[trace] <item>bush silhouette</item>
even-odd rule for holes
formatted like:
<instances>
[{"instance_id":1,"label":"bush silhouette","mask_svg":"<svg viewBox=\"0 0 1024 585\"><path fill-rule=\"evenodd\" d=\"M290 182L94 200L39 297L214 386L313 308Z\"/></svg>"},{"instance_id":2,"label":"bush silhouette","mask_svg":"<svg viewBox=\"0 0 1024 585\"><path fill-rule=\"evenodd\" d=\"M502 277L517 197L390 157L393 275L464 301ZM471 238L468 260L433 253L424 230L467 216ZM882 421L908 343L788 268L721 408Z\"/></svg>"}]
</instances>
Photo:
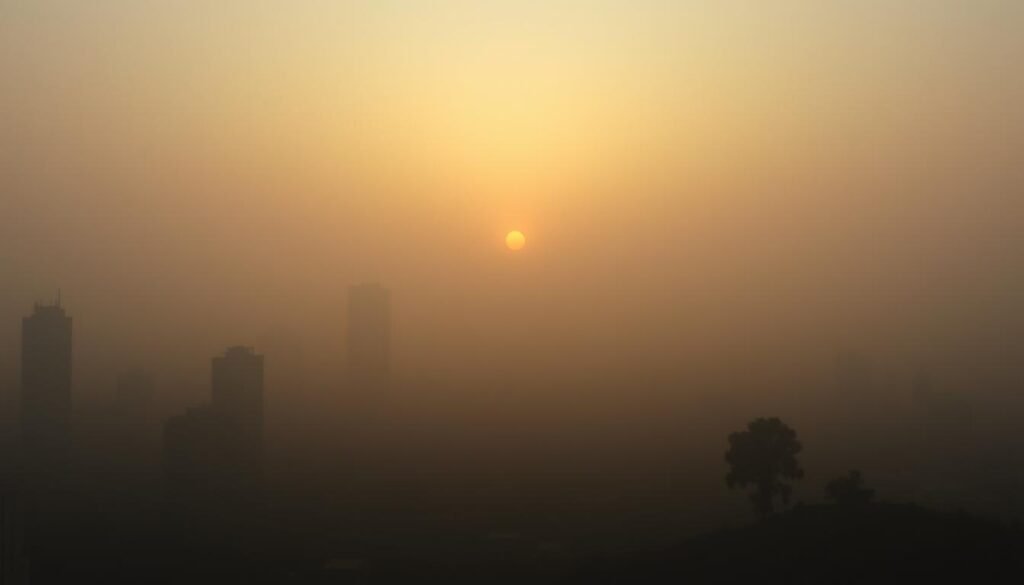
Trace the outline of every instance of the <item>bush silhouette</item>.
<instances>
[{"instance_id":1,"label":"bush silhouette","mask_svg":"<svg viewBox=\"0 0 1024 585\"><path fill-rule=\"evenodd\" d=\"M836 502L840 507L849 508L861 507L870 503L873 499L875 494L874 490L868 489L863 486L862 473L858 470L851 470L847 476L837 478L829 482L826 487L826 497Z\"/></svg>"}]
</instances>

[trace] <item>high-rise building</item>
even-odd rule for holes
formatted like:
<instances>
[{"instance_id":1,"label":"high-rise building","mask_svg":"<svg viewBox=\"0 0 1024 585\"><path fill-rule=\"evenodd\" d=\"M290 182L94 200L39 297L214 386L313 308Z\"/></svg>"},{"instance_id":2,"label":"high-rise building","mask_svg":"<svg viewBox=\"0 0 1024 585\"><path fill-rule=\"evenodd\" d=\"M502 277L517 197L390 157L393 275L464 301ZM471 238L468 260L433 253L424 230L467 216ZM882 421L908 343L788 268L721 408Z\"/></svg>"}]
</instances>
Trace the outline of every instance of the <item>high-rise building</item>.
<instances>
[{"instance_id":1,"label":"high-rise building","mask_svg":"<svg viewBox=\"0 0 1024 585\"><path fill-rule=\"evenodd\" d=\"M386 380L390 371L391 335L391 304L390 291L378 284L364 284L351 287L349 291L347 344L349 373L357 383L378 383Z\"/></svg>"},{"instance_id":2,"label":"high-rise building","mask_svg":"<svg viewBox=\"0 0 1024 585\"><path fill-rule=\"evenodd\" d=\"M228 349L223 356L212 358L212 405L215 410L229 419L241 434L253 442L254 447L261 451L264 422L264 358L249 347L236 346Z\"/></svg>"},{"instance_id":3,"label":"high-rise building","mask_svg":"<svg viewBox=\"0 0 1024 585\"><path fill-rule=\"evenodd\" d=\"M222 504L229 499L240 500L256 493L261 482L263 467L264 359L249 347L231 347L221 356L213 357L211 370L212 402L208 405L189 409L185 414L171 418L164 426L164 466L171 498L191 503L206 501Z\"/></svg>"},{"instance_id":4,"label":"high-rise building","mask_svg":"<svg viewBox=\"0 0 1024 585\"><path fill-rule=\"evenodd\" d=\"M53 305L36 304L32 315L23 319L22 328L21 382L22 388L21 399L22 407L21 418L26 462L31 469L57 473L68 463L71 452L71 415L72 319L67 316L59 300Z\"/></svg>"}]
</instances>

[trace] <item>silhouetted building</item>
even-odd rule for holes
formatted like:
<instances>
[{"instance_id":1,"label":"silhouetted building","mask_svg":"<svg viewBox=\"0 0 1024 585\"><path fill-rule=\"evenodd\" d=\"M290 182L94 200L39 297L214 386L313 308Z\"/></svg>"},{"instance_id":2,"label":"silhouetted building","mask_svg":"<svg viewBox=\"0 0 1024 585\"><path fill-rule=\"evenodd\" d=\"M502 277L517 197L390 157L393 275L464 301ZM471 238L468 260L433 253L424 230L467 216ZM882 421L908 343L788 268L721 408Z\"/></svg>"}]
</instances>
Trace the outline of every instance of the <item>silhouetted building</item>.
<instances>
[{"instance_id":1,"label":"silhouetted building","mask_svg":"<svg viewBox=\"0 0 1024 585\"><path fill-rule=\"evenodd\" d=\"M228 349L223 356L212 358L212 405L215 410L227 418L234 431L245 446L244 458L252 465L261 466L263 447L264 421L264 357L256 354L252 348L237 346Z\"/></svg>"},{"instance_id":2,"label":"silhouetted building","mask_svg":"<svg viewBox=\"0 0 1024 585\"><path fill-rule=\"evenodd\" d=\"M386 381L390 371L391 333L391 306L390 291L378 284L364 284L351 287L349 291L348 308L348 329L347 336L349 373L353 380L360 384L378 384Z\"/></svg>"},{"instance_id":3,"label":"silhouetted building","mask_svg":"<svg viewBox=\"0 0 1024 585\"><path fill-rule=\"evenodd\" d=\"M66 467L71 455L71 411L72 319L67 316L58 299L54 305L35 305L33 314L23 319L22 329L21 384L21 415L25 462L28 470L58 473Z\"/></svg>"},{"instance_id":4,"label":"silhouetted building","mask_svg":"<svg viewBox=\"0 0 1024 585\"><path fill-rule=\"evenodd\" d=\"M244 500L255 494L262 480L263 460L263 410L264 390L263 357L247 347L233 347L212 360L212 401L209 405L189 409L185 414L168 419L164 429L164 468L171 498L184 503L213 503L219 506L227 505L229 500Z\"/></svg>"},{"instance_id":5,"label":"silhouetted building","mask_svg":"<svg viewBox=\"0 0 1024 585\"><path fill-rule=\"evenodd\" d=\"M239 439L227 417L209 405L191 408L184 414L170 418L165 425L163 461L169 495L174 502L187 503L217 502L228 497L234 497L244 489L245 475L237 462L241 448Z\"/></svg>"}]
</instances>

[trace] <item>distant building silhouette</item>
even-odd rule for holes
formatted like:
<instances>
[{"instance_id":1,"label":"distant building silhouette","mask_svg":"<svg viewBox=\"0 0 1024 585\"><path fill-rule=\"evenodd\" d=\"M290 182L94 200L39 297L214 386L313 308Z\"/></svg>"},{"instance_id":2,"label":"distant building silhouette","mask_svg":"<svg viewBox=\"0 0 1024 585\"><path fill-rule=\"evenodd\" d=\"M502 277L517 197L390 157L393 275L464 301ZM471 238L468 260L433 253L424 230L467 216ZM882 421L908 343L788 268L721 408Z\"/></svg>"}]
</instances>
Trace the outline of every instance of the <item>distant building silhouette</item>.
<instances>
[{"instance_id":1,"label":"distant building silhouette","mask_svg":"<svg viewBox=\"0 0 1024 585\"><path fill-rule=\"evenodd\" d=\"M225 417L244 447L242 455L248 464L258 468L262 467L264 424L264 358L249 347L236 346L228 349L223 356L212 358L212 405L214 410Z\"/></svg>"},{"instance_id":2,"label":"distant building silhouette","mask_svg":"<svg viewBox=\"0 0 1024 585\"><path fill-rule=\"evenodd\" d=\"M185 414L173 417L164 426L164 467L171 499L185 503L213 503L223 507L229 499L243 500L255 493L262 480L263 465L264 401L264 381L263 357L247 347L231 347L223 355L213 358L211 372L212 400L209 405L189 409Z\"/></svg>"},{"instance_id":3,"label":"distant building silhouette","mask_svg":"<svg viewBox=\"0 0 1024 585\"><path fill-rule=\"evenodd\" d=\"M23 451L28 471L59 474L69 463L72 446L71 418L72 320L63 310L59 298L53 306L36 304L32 315L23 319L22 328L21 385Z\"/></svg>"},{"instance_id":4,"label":"distant building silhouette","mask_svg":"<svg viewBox=\"0 0 1024 585\"><path fill-rule=\"evenodd\" d=\"M233 432L228 418L209 405L188 409L185 414L173 417L165 423L163 460L169 495L172 501L187 504L215 502L226 497L234 497L242 490L243 476L237 462L240 449L238 438Z\"/></svg>"},{"instance_id":5,"label":"distant building silhouette","mask_svg":"<svg viewBox=\"0 0 1024 585\"><path fill-rule=\"evenodd\" d=\"M348 309L348 326L347 337L349 374L354 382L365 386L387 382L391 366L391 304L390 291L378 284L363 284L349 288Z\"/></svg>"}]
</instances>

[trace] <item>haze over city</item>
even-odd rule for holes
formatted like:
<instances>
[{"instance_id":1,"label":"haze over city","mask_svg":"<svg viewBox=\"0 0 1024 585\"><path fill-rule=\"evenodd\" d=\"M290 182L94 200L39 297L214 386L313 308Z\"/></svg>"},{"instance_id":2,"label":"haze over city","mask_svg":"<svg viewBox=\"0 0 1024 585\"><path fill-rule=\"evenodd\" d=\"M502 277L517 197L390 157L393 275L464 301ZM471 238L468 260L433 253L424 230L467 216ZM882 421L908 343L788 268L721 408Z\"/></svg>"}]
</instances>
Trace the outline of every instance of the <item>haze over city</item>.
<instances>
[{"instance_id":1,"label":"haze over city","mask_svg":"<svg viewBox=\"0 0 1024 585\"><path fill-rule=\"evenodd\" d=\"M957 509L1008 532L992 539L1019 553L1023 481L1024 418L1024 72L1024 4L1007 0L704 2L533 1L171 2L0 0L0 477L17 543L2 582L62 583L111 574L116 551L138 531L139 558L111 582L256 582L251 570L278 582L398 582L443 578L482 582L588 582L661 564L645 555L679 546L679 566L772 529L798 535L796 524L850 500L825 489L837 476L872 488L881 526L908 505L937 516ZM736 479L733 432L790 434L803 444L787 490ZM113 502L108 540L79 550L95 501ZM211 525L172 526L174 516L200 518L234 500ZM859 583L916 575L864 566ZM921 543L922 555L972 558L959 543L945 556ZM230 532L237 516L251 523L245 538ZM706 539L750 525L728 544ZM217 551L215 533L238 546Z\"/></svg>"}]
</instances>

